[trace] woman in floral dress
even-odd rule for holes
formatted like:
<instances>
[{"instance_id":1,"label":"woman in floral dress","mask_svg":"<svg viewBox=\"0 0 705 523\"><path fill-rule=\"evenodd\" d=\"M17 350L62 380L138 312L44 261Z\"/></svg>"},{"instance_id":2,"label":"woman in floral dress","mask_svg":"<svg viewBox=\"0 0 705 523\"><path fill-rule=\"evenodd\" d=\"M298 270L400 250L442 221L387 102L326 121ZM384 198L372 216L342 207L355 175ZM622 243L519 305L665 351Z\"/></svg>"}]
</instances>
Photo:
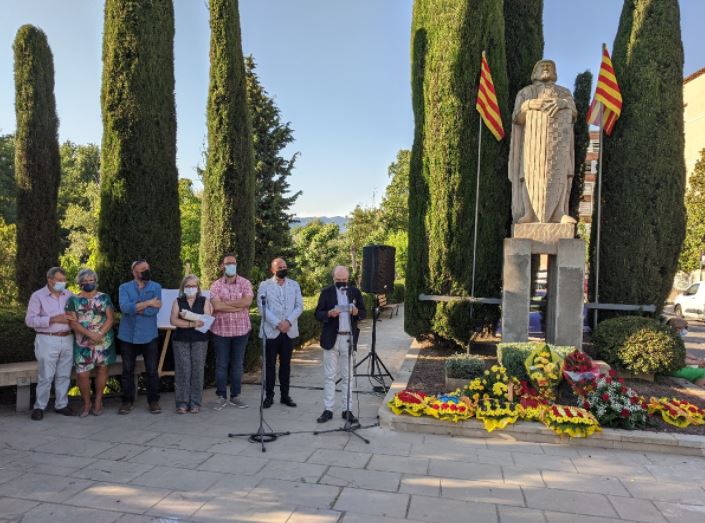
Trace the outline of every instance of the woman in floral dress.
<instances>
[{"instance_id":1,"label":"woman in floral dress","mask_svg":"<svg viewBox=\"0 0 705 523\"><path fill-rule=\"evenodd\" d=\"M114 317L114 308L109 295L97 291L98 275L91 269L83 269L78 274L77 281L81 290L79 294L70 298L66 305L66 312L72 316L71 327L75 334L74 343L74 362L76 367L77 381L83 401L83 407L80 417L86 417L91 413L99 417L103 411L102 398L108 375L107 366L115 362L116 356L112 328ZM91 410L90 371L96 368L95 391L95 402Z\"/></svg>"}]
</instances>

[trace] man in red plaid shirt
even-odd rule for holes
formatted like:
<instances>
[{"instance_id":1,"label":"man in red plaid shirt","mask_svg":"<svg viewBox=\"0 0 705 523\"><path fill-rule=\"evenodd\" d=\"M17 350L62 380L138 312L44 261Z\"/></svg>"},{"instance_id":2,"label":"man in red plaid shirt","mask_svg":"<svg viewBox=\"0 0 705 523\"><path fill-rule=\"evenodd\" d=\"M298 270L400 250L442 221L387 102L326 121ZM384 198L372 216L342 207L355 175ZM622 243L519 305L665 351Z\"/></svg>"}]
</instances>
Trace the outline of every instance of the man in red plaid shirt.
<instances>
[{"instance_id":1,"label":"man in red plaid shirt","mask_svg":"<svg viewBox=\"0 0 705 523\"><path fill-rule=\"evenodd\" d=\"M246 279L237 275L237 262L235 254L227 253L221 259L220 267L223 272L223 277L214 282L210 288L210 298L215 319L211 329L216 362L216 410L220 410L228 405L227 394L228 374L230 377L230 405L239 408L247 408L247 404L240 398L244 356L251 326L249 312L249 307L253 299L252 284Z\"/></svg>"}]
</instances>

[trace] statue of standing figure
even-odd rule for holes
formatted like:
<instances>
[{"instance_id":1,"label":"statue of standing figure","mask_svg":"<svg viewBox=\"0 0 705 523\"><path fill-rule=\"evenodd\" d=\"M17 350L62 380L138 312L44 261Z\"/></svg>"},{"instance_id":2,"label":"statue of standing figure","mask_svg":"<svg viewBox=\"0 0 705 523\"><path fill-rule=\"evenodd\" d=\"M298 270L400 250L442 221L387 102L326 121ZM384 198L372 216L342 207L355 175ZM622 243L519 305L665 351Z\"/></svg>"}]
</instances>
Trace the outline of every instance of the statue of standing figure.
<instances>
[{"instance_id":1,"label":"statue of standing figure","mask_svg":"<svg viewBox=\"0 0 705 523\"><path fill-rule=\"evenodd\" d=\"M512 184L512 215L514 224L533 223L575 223L575 219L569 216L569 201L574 171L575 160L573 127L577 113L571 92L562 86L556 85L557 78L555 62L548 60L541 60L535 64L531 76L532 84L519 91L516 98L512 119L512 129L509 164L509 178Z\"/></svg>"}]
</instances>

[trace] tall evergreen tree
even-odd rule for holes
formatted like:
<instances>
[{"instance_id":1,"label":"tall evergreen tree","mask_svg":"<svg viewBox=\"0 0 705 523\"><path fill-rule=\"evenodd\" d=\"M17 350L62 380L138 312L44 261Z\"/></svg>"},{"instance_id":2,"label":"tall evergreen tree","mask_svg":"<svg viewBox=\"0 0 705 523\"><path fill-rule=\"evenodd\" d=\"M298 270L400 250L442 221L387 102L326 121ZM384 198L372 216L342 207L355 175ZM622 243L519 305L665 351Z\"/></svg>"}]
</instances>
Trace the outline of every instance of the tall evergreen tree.
<instances>
[{"instance_id":1,"label":"tall evergreen tree","mask_svg":"<svg viewBox=\"0 0 705 523\"><path fill-rule=\"evenodd\" d=\"M238 260L238 272L247 277L254 263L255 211L255 173L251 123L248 111L244 60L242 50L238 0L210 0L210 80L207 111L208 123L208 150L204 184L201 231L200 262L204 283L208 283L217 278L220 257L226 252L236 252Z\"/></svg>"},{"instance_id":2,"label":"tall evergreen tree","mask_svg":"<svg viewBox=\"0 0 705 523\"><path fill-rule=\"evenodd\" d=\"M16 275L19 300L24 303L28 300L32 292L46 283L46 272L48 268L57 265L59 252L59 232L57 220L57 202L60 179L60 163L58 137L58 119L55 106L53 57L45 33L34 26L26 25L19 28L13 45L15 66L16 107L15 166L17 189L17 236Z\"/></svg>"},{"instance_id":3,"label":"tall evergreen tree","mask_svg":"<svg viewBox=\"0 0 705 523\"><path fill-rule=\"evenodd\" d=\"M519 90L531 83L531 75L533 67L543 56L544 47L543 26L543 0L504 0L504 15L508 88L509 112L513 109L514 101Z\"/></svg>"},{"instance_id":4,"label":"tall evergreen tree","mask_svg":"<svg viewBox=\"0 0 705 523\"><path fill-rule=\"evenodd\" d=\"M293 218L290 209L302 192L288 194L290 186L288 180L295 166L296 154L287 159L282 156L282 151L286 146L294 141L293 130L288 122L282 122L280 110L261 84L255 71L256 63L251 55L245 59L247 93L249 111L252 127L256 181L255 202L255 242L254 265L260 277L269 277L269 266L273 258L280 256L290 259L293 254L293 243L289 226Z\"/></svg>"},{"instance_id":5,"label":"tall evergreen tree","mask_svg":"<svg viewBox=\"0 0 705 523\"><path fill-rule=\"evenodd\" d=\"M687 215L687 227L679 262L679 269L686 272L692 272L700 267L700 259L705 243L705 149L703 149L690 178L685 200Z\"/></svg>"},{"instance_id":6,"label":"tall evergreen tree","mask_svg":"<svg viewBox=\"0 0 705 523\"><path fill-rule=\"evenodd\" d=\"M101 151L101 199L98 235L98 269L103 290L115 295L119 284L130 277L130 262L145 257L150 263L154 279L167 287L177 286L181 277L178 178L176 166L176 120L174 90L174 62L173 58L174 16L172 0L106 0L104 15L102 98L103 136Z\"/></svg>"},{"instance_id":7,"label":"tall evergreen tree","mask_svg":"<svg viewBox=\"0 0 705 523\"><path fill-rule=\"evenodd\" d=\"M579 218L579 211L580 199L583 192L585 173L584 164L587 151L590 141L589 130L589 126L586 119L590 104L590 100L592 88L592 73L588 70L576 76L573 95L577 111L577 115L574 128L575 171L570 195L569 206L569 212L571 216L577 219Z\"/></svg>"},{"instance_id":8,"label":"tall evergreen tree","mask_svg":"<svg viewBox=\"0 0 705 523\"><path fill-rule=\"evenodd\" d=\"M16 216L17 200L16 195L17 191L15 173L15 144L14 135L10 134L0 135L0 215L8 225L16 223Z\"/></svg>"},{"instance_id":9,"label":"tall evergreen tree","mask_svg":"<svg viewBox=\"0 0 705 523\"><path fill-rule=\"evenodd\" d=\"M415 0L412 27L412 97L415 120L415 132L411 158L409 189L409 246L406 278L409 298L405 315L405 329L415 337L431 332L463 342L468 341L472 328L468 320L471 306L467 303L439 304L417 301L419 293L463 295L471 291L472 256L479 115L474 108L478 86L482 49L486 50L506 130L508 124L507 85L503 9L503 0L483 0L475 2L448 2L444 0ZM483 125L478 242L475 295L487 297L498 296L500 290L503 240L507 232L511 191L506 170L506 145L497 142ZM499 315L496 308L479 307L473 317L487 325Z\"/></svg>"},{"instance_id":10,"label":"tall evergreen tree","mask_svg":"<svg viewBox=\"0 0 705 523\"><path fill-rule=\"evenodd\" d=\"M684 192L685 180L683 117L683 48L681 40L680 13L677 0L625 0L613 49L613 64L624 102L622 112L611 137L604 138L599 300L605 303L655 304L659 314L672 285L685 230ZM591 296L594 297L595 256L591 256ZM596 216L593 215L591 251L595 249ZM602 311L599 316L601 320L610 316Z\"/></svg>"}]
</instances>

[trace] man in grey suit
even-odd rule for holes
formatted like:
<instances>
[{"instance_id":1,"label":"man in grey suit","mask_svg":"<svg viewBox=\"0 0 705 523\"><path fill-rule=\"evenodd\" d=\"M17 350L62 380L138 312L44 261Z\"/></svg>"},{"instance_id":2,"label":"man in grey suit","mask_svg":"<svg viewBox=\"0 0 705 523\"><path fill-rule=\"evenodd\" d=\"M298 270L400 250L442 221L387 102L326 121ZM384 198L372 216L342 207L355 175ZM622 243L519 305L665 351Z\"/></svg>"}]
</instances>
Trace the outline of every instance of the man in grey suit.
<instances>
[{"instance_id":1,"label":"man in grey suit","mask_svg":"<svg viewBox=\"0 0 705 523\"><path fill-rule=\"evenodd\" d=\"M299 284L287 277L288 269L285 260L281 258L277 258L272 261L270 269L274 276L260 284L257 296L257 303L262 319L260 326L260 337L266 339L266 360L265 365L266 387L266 395L263 405L264 409L271 407L274 399L275 371L277 354L279 357L279 379L281 399L281 403L290 407L297 407L289 394L290 364L294 340L299 334L297 321L303 310L303 300Z\"/></svg>"}]
</instances>

